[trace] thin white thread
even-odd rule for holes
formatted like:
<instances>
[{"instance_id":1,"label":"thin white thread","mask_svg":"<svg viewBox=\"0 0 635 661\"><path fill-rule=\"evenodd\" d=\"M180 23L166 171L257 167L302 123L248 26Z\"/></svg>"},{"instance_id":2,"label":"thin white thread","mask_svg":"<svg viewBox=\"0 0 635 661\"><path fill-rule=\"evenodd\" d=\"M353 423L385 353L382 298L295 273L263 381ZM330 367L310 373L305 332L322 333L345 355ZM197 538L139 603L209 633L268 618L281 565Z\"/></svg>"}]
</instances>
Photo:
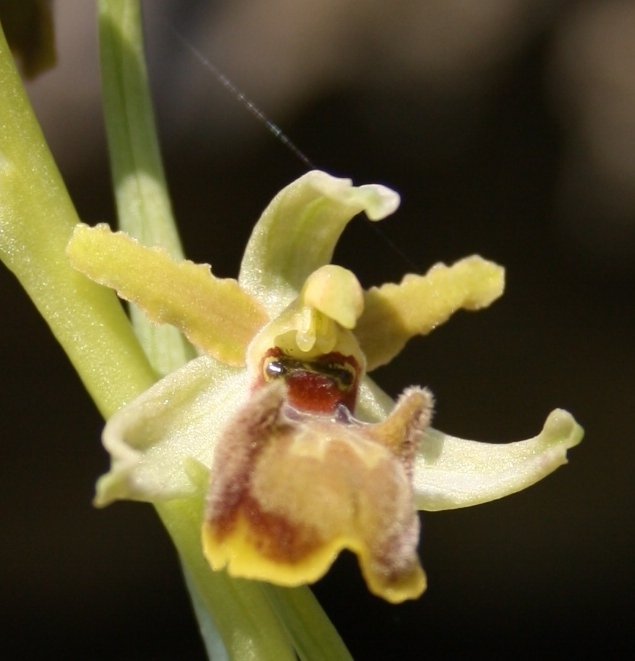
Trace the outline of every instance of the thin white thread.
<instances>
[{"instance_id":1,"label":"thin white thread","mask_svg":"<svg viewBox=\"0 0 635 661\"><path fill-rule=\"evenodd\" d=\"M269 132L285 146L310 169L318 169L315 165L291 140L282 130L282 129L267 117L249 97L243 92L221 71L194 46L172 25L168 24L169 28L182 45L186 48L205 69L209 71L218 82L262 124L266 127Z\"/></svg>"},{"instance_id":2,"label":"thin white thread","mask_svg":"<svg viewBox=\"0 0 635 661\"><path fill-rule=\"evenodd\" d=\"M301 150L291 140L282 130L279 126L269 119L252 100L233 83L231 79L227 76L208 59L182 34L168 21L164 22L175 37L205 69L211 73L218 83L224 87L231 96L240 103L277 139L310 169L318 169L312 160ZM388 246L398 256L411 268L418 272L422 269L375 223L370 223L371 228Z\"/></svg>"}]
</instances>

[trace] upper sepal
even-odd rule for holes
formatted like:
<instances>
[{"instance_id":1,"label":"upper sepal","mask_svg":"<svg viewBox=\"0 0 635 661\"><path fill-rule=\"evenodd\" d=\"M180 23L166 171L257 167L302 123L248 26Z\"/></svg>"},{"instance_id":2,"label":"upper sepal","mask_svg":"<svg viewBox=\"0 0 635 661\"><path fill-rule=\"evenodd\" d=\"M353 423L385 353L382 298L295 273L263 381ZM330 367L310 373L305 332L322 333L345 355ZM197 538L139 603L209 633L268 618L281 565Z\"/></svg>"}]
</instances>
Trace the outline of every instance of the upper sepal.
<instances>
[{"instance_id":1,"label":"upper sepal","mask_svg":"<svg viewBox=\"0 0 635 661\"><path fill-rule=\"evenodd\" d=\"M251 235L242 260L239 279L240 286L262 303L272 316L276 316L298 296L307 277L322 266L330 262L336 244L347 223L357 214L364 211L370 220L380 220L394 212L400 201L398 194L385 186L374 184L355 187L349 179L337 178L321 171L314 170L302 176L278 193L262 214Z\"/></svg>"}]
</instances>

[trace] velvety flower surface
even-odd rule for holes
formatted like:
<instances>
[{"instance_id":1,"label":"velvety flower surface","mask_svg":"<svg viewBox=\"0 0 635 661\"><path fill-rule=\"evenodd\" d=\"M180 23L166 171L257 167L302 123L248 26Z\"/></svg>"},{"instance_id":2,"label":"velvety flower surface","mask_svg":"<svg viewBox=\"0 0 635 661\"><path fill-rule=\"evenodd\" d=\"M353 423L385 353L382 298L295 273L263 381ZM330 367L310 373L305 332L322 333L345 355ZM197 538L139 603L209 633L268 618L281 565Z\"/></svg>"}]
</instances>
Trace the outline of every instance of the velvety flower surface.
<instances>
[{"instance_id":1,"label":"velvety flower surface","mask_svg":"<svg viewBox=\"0 0 635 661\"><path fill-rule=\"evenodd\" d=\"M371 220L381 220L398 208L398 194L380 185L353 186L350 181L313 170L280 192L264 212L250 238L237 280L215 278L208 266L173 260L162 249L145 247L122 233L112 233L107 226L78 226L67 250L72 264L93 280L117 290L120 296L139 305L154 322L174 324L203 354L164 379L108 420L103 439L112 459L111 470L98 481L96 501L101 506L118 499L153 501L193 497L208 499L201 534L205 554L213 570L225 568L232 575L292 586L320 579L343 548L355 552L370 590L393 603L420 596L427 583L417 555L419 528L417 511L462 507L496 499L529 486L566 462L566 450L580 442L583 432L567 411L554 410L536 438L504 445L479 443L455 438L429 427L433 399L425 388L408 388L395 404L367 377L367 372L390 361L413 336L429 332L459 309L475 310L489 305L503 293L504 269L475 255L450 265L436 264L424 275L409 274L400 282L364 291L352 272L330 263L337 240L348 222L361 211ZM201 469L211 475L207 493L202 493Z\"/></svg>"}]
</instances>

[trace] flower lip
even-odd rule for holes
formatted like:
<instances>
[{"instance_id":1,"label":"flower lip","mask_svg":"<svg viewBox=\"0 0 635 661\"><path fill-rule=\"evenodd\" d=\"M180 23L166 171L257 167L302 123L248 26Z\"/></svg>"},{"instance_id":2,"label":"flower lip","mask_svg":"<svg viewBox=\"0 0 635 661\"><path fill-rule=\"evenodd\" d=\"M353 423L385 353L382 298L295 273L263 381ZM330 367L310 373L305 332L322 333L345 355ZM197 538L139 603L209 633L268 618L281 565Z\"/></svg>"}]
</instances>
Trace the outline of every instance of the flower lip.
<instances>
[{"instance_id":1,"label":"flower lip","mask_svg":"<svg viewBox=\"0 0 635 661\"><path fill-rule=\"evenodd\" d=\"M340 407L330 417L289 406L289 382L279 378L257 389L225 428L215 453L215 465L222 466L211 481L202 533L204 555L214 570L226 568L231 576L270 581L287 587L318 580L344 548L355 552L370 590L394 604L421 596L427 582L416 551L419 534L419 521L414 507L410 471L417 440L429 422L430 396L421 389L411 388L383 422L363 425Z\"/></svg>"},{"instance_id":2,"label":"flower lip","mask_svg":"<svg viewBox=\"0 0 635 661\"><path fill-rule=\"evenodd\" d=\"M355 407L361 371L360 365L353 356L346 356L338 352L333 352L310 359L304 360L287 355L278 347L272 347L264 354L257 386L278 379L284 379L288 389L288 401L291 406L302 411L332 415L342 406L352 412Z\"/></svg>"}]
</instances>

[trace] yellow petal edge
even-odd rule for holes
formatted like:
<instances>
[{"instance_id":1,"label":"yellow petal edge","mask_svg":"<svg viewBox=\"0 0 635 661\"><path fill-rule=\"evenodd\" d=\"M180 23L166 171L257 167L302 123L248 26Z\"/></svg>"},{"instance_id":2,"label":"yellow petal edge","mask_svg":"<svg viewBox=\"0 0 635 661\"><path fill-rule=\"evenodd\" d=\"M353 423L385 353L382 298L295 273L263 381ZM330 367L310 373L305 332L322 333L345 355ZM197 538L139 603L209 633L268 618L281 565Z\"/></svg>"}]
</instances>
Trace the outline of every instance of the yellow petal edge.
<instances>
[{"instance_id":1,"label":"yellow petal edge","mask_svg":"<svg viewBox=\"0 0 635 661\"><path fill-rule=\"evenodd\" d=\"M355 333L366 356L368 371L387 363L399 353L407 341L416 335L426 334L444 322L458 309L477 310L488 306L502 294L504 289L504 268L479 256L472 256L463 259L450 266L440 263L435 265L424 275L407 274L399 284L389 283L379 287L374 287L365 292L364 311L356 326Z\"/></svg>"},{"instance_id":2,"label":"yellow petal edge","mask_svg":"<svg viewBox=\"0 0 635 661\"><path fill-rule=\"evenodd\" d=\"M220 279L212 275L209 265L199 265L187 260L174 261L163 248L145 246L122 232L113 233L105 223L92 227L80 223L75 230L66 250L72 266L97 283L115 289L120 297L138 305L153 322L173 324L199 349L225 363L237 366L244 364L246 348L261 327L267 323L268 317L261 305L241 289L235 279Z\"/></svg>"}]
</instances>

